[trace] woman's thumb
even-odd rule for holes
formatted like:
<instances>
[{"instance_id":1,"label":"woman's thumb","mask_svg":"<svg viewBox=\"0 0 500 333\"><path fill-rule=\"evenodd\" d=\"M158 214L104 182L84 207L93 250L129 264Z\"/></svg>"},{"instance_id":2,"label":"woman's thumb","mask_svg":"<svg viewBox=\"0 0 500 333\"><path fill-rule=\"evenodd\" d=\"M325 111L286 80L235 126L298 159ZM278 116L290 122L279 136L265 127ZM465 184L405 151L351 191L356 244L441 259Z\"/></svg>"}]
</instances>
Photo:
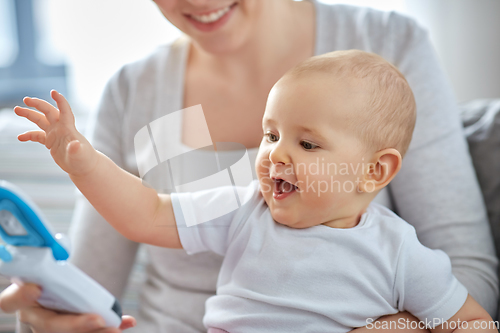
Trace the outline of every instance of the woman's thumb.
<instances>
[{"instance_id":1,"label":"woman's thumb","mask_svg":"<svg viewBox=\"0 0 500 333\"><path fill-rule=\"evenodd\" d=\"M0 294L0 310L7 313L11 313L29 306L33 306L38 298L40 297L41 291L39 287L35 285L29 284L22 286L16 284L12 284Z\"/></svg>"}]
</instances>

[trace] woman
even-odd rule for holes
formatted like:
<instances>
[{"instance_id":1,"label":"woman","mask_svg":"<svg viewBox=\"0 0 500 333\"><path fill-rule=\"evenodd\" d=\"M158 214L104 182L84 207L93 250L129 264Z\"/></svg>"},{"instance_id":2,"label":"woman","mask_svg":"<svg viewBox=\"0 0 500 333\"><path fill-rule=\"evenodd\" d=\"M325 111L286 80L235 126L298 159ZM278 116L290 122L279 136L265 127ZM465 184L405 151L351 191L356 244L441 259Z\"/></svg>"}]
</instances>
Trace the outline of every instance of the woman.
<instances>
[{"instance_id":1,"label":"woman","mask_svg":"<svg viewBox=\"0 0 500 333\"><path fill-rule=\"evenodd\" d=\"M496 310L497 290L496 261L484 207L460 125L453 97L425 32L412 21L397 14L347 6L330 6L313 1L267 0L157 0L157 5L168 20L189 36L158 50L148 58L127 66L114 76L108 85L100 106L93 135L93 145L130 172L137 173L133 142L135 133L142 127L166 114L197 104L202 105L213 142L237 142L246 146L252 159L261 140L261 120L267 95L273 84L291 67L311 56L340 49L361 49L379 54L399 67L412 87L417 101L418 113L414 136L402 169L387 191L379 194L378 201L390 207L415 226L420 242L429 247L442 249L450 256L455 274L479 303L493 315ZM142 303L137 327L131 330L139 332L201 332L204 302L214 291L221 258L209 253L189 257L182 251L162 249L148 246L149 260L146 283L142 289ZM121 296L138 247L117 234L84 200L79 200L72 229L74 250L73 261L117 296ZM39 291L32 286L20 288L14 286L2 294L0 301L1 308L12 312L20 308L20 319L33 327L36 332L104 332L84 326L97 318L91 315L59 315L47 310L30 306L34 301L23 301L23 295ZM197 119L184 118L172 123L165 131L169 140L162 149L180 153L188 147L199 147L205 139L199 136ZM412 318L409 314L401 313L382 320ZM132 326L135 320L126 317L122 329Z\"/></svg>"}]
</instances>

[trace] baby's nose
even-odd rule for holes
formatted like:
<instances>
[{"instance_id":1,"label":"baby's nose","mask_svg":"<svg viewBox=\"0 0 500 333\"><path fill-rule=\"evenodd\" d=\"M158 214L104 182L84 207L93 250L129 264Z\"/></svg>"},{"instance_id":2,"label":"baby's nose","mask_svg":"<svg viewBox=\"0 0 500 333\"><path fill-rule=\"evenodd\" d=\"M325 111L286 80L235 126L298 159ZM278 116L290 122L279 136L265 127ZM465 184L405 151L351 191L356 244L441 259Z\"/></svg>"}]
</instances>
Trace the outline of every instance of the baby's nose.
<instances>
[{"instance_id":1,"label":"baby's nose","mask_svg":"<svg viewBox=\"0 0 500 333\"><path fill-rule=\"evenodd\" d=\"M286 150L282 145L279 144L274 147L269 156L270 161L275 165L279 165L280 164L285 165L290 163L291 161L290 157Z\"/></svg>"}]
</instances>

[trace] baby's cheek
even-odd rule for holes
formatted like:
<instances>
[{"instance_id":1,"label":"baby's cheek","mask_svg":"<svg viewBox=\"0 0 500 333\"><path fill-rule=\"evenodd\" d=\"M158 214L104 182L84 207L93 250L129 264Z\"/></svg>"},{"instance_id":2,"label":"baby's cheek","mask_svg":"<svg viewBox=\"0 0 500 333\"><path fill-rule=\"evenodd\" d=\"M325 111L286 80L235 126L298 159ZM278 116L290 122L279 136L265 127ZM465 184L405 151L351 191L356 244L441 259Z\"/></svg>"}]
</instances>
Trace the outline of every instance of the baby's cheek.
<instances>
[{"instance_id":1,"label":"baby's cheek","mask_svg":"<svg viewBox=\"0 0 500 333\"><path fill-rule=\"evenodd\" d=\"M260 191L267 204L269 205L269 201L271 200L273 193L273 185L269 178L265 178L261 179L259 178Z\"/></svg>"},{"instance_id":2,"label":"baby's cheek","mask_svg":"<svg viewBox=\"0 0 500 333\"><path fill-rule=\"evenodd\" d=\"M340 179L337 177L328 178L324 177L313 178L315 177L309 177L300 188L302 196L304 199L305 203L315 209L321 209L330 207L334 204L341 204L346 201L349 196L349 194L356 190L356 185L354 182L344 179Z\"/></svg>"},{"instance_id":3,"label":"baby's cheek","mask_svg":"<svg viewBox=\"0 0 500 333\"><path fill-rule=\"evenodd\" d=\"M259 154L256 159L255 165L255 169L258 177L259 179L263 177L269 177L271 166L269 159L265 157L265 154L259 153Z\"/></svg>"}]
</instances>

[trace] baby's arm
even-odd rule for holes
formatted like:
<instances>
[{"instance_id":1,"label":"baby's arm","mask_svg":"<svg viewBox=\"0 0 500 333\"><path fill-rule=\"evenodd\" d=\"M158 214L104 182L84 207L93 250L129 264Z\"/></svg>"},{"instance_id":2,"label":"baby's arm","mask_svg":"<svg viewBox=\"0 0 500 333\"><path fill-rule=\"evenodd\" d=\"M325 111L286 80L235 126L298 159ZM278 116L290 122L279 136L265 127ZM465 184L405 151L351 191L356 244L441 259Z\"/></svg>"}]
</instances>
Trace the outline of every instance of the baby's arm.
<instances>
[{"instance_id":1,"label":"baby's arm","mask_svg":"<svg viewBox=\"0 0 500 333\"><path fill-rule=\"evenodd\" d=\"M59 110L44 100L26 97L23 102L29 107L35 108L42 113L19 106L14 109L17 115L24 117L36 124L42 130L38 131L29 131L18 136L19 141L34 141L45 145L58 165L69 174L70 178L89 201L104 218L118 231L131 240L163 247L176 248L181 248L170 197L169 195L158 194L155 190L145 187L139 178L121 169L103 154L95 150L82 134L76 130L74 116L68 103L64 97L56 91L52 91L51 96L56 102Z\"/></svg>"},{"instance_id":2,"label":"baby's arm","mask_svg":"<svg viewBox=\"0 0 500 333\"><path fill-rule=\"evenodd\" d=\"M483 308L469 295L466 301L459 311L454 316L444 323L431 330L434 333L447 333L452 332L456 333L467 332L473 332L496 333L498 332L494 325L492 319L485 309Z\"/></svg>"}]
</instances>

